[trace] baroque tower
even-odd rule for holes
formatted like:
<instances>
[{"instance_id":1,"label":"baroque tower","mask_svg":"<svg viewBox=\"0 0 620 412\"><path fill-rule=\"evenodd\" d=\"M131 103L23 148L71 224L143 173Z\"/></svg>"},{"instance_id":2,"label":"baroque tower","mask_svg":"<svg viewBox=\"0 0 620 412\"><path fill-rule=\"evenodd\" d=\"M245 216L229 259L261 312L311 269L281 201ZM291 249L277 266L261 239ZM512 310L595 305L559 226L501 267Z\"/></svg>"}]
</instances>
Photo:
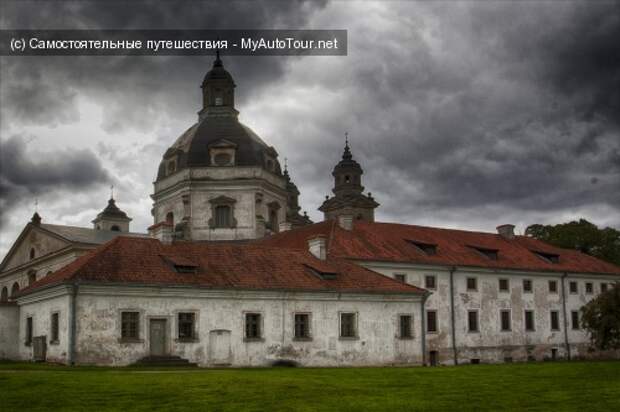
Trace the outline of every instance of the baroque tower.
<instances>
[{"instance_id":1,"label":"baroque tower","mask_svg":"<svg viewBox=\"0 0 620 412\"><path fill-rule=\"evenodd\" d=\"M202 93L202 107L198 114L198 121L182 134L163 156L154 186L152 215L155 223L150 229L152 235L162 239L207 240L238 240L259 238L291 226L289 219L290 179L282 173L276 150L238 120L239 113L235 107L235 83L231 75L224 67L218 51L212 67L205 76L201 85Z\"/></svg>"},{"instance_id":2,"label":"baroque tower","mask_svg":"<svg viewBox=\"0 0 620 412\"><path fill-rule=\"evenodd\" d=\"M370 193L363 195L364 188L361 183L361 178L363 171L359 163L354 160L347 139L341 161L335 166L332 175L334 179L333 197L326 196L326 199L318 209L324 213L324 220L336 219L337 220L341 217L350 217L356 220L374 221L374 209L379 206Z\"/></svg>"}]
</instances>

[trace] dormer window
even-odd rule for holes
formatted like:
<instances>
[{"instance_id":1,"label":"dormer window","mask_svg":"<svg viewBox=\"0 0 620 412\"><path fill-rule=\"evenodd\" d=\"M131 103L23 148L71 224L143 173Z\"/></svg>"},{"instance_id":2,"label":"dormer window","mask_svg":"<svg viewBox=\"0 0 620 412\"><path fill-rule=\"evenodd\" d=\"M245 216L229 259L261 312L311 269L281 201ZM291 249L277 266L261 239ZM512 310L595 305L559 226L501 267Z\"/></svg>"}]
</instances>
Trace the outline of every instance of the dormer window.
<instances>
[{"instance_id":1,"label":"dormer window","mask_svg":"<svg viewBox=\"0 0 620 412\"><path fill-rule=\"evenodd\" d=\"M498 260L499 256L499 252L497 249L493 249L474 246L468 246L473 249L485 257L490 260Z\"/></svg>"},{"instance_id":2,"label":"dormer window","mask_svg":"<svg viewBox=\"0 0 620 412\"><path fill-rule=\"evenodd\" d=\"M555 264L559 263L559 255L551 253L545 252L535 251L531 251L540 258L548 263L552 263Z\"/></svg>"},{"instance_id":3,"label":"dormer window","mask_svg":"<svg viewBox=\"0 0 620 412\"><path fill-rule=\"evenodd\" d=\"M411 240L405 240L412 245L419 251L429 256L436 255L437 253L437 245L428 243Z\"/></svg>"},{"instance_id":4,"label":"dormer window","mask_svg":"<svg viewBox=\"0 0 620 412\"><path fill-rule=\"evenodd\" d=\"M222 152L223 153L219 153L214 156L214 162L216 166L231 166L232 164L232 157L230 153L226 153Z\"/></svg>"},{"instance_id":5,"label":"dormer window","mask_svg":"<svg viewBox=\"0 0 620 412\"><path fill-rule=\"evenodd\" d=\"M177 273L196 273L198 269L198 265L192 261L188 259L181 256L168 256L160 255L170 266L172 266Z\"/></svg>"},{"instance_id":6,"label":"dormer window","mask_svg":"<svg viewBox=\"0 0 620 412\"><path fill-rule=\"evenodd\" d=\"M222 139L215 142L209 146L209 152L210 162L212 166L220 167L235 166L235 160L236 144L225 139Z\"/></svg>"},{"instance_id":7,"label":"dormer window","mask_svg":"<svg viewBox=\"0 0 620 412\"><path fill-rule=\"evenodd\" d=\"M337 275L336 271L330 268L324 266L318 267L311 264L304 264L309 272L323 280L331 280L336 279Z\"/></svg>"},{"instance_id":8,"label":"dormer window","mask_svg":"<svg viewBox=\"0 0 620 412\"><path fill-rule=\"evenodd\" d=\"M167 165L167 174L171 174L175 172L176 172L176 163L173 159L172 161L169 161Z\"/></svg>"}]
</instances>

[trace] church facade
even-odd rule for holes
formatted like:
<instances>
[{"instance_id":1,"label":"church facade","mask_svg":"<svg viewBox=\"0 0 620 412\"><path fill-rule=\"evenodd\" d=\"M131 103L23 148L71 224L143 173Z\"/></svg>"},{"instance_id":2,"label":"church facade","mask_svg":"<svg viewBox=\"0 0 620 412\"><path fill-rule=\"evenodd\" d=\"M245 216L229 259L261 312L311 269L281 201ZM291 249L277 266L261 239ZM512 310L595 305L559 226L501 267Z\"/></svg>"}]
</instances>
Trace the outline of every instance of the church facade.
<instances>
[{"instance_id":1,"label":"church facade","mask_svg":"<svg viewBox=\"0 0 620 412\"><path fill-rule=\"evenodd\" d=\"M93 221L92 229L46 224L36 212L0 265L0 359L45 360L70 364L124 365L154 362L191 363L203 366L265 366L284 362L307 366L355 366L449 364L599 357L619 357L617 352L602 353L591 350L588 334L580 328L579 308L620 280L620 268L576 251L557 248L528 237L515 235L513 225L501 225L495 234L374 221L378 202L362 186L363 167L354 159L348 140L333 173L333 193L319 207L325 218L316 224L300 212L299 191L285 167L283 171L276 150L239 121L235 103L235 82L218 55L202 83L203 99L197 122L184 132L163 155L154 184L152 225L145 234L129 232L131 219L110 199L107 206Z\"/></svg>"}]
</instances>

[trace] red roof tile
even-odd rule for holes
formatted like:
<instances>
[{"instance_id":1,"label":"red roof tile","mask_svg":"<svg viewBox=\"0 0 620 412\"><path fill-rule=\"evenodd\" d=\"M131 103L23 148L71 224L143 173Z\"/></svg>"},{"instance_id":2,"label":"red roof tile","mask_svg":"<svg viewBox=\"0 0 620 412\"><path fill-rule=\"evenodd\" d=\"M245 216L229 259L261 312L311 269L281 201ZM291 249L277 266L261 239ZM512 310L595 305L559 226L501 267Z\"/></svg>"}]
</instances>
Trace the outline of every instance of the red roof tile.
<instances>
[{"instance_id":1,"label":"red roof tile","mask_svg":"<svg viewBox=\"0 0 620 412\"><path fill-rule=\"evenodd\" d=\"M166 245L155 239L120 237L83 256L56 272L44 277L19 293L26 294L45 286L74 281L88 283L92 282L187 286L220 289L266 290L329 291L363 293L393 293L422 294L425 290L407 285L339 258L330 258L323 262L304 250L278 248L252 244L222 244L187 242L179 242ZM322 273L336 274L335 279L322 279L311 272L310 267ZM176 265L197 267L192 273L174 270Z\"/></svg>"},{"instance_id":2,"label":"red roof tile","mask_svg":"<svg viewBox=\"0 0 620 412\"><path fill-rule=\"evenodd\" d=\"M479 267L484 268L581 273L592 273L620 275L620 267L574 250L558 248L533 238L524 236L517 236L513 239L507 239L497 234L389 223L355 221L352 231L343 230L335 221L326 221L275 235L257 242L264 245L303 249L307 249L307 239L318 234L327 236L328 256L360 260L439 265ZM410 242L436 245L436 254L428 255ZM551 263L533 253L534 251L559 255L559 263ZM471 247L498 251L498 260L491 260Z\"/></svg>"}]
</instances>

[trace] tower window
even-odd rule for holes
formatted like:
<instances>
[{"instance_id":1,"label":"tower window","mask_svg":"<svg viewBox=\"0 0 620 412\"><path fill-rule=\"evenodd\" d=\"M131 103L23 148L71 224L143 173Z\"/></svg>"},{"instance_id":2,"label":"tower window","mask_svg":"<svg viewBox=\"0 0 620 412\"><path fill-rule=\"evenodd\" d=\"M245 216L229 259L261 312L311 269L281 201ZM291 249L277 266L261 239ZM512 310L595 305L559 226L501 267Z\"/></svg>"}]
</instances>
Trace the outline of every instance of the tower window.
<instances>
[{"instance_id":1,"label":"tower window","mask_svg":"<svg viewBox=\"0 0 620 412\"><path fill-rule=\"evenodd\" d=\"M169 212L166 216L166 223L172 226L174 225L174 217L173 212Z\"/></svg>"},{"instance_id":2,"label":"tower window","mask_svg":"<svg viewBox=\"0 0 620 412\"><path fill-rule=\"evenodd\" d=\"M215 105L218 106L222 106L223 104L223 98L220 96L219 96L215 98Z\"/></svg>"},{"instance_id":3,"label":"tower window","mask_svg":"<svg viewBox=\"0 0 620 412\"><path fill-rule=\"evenodd\" d=\"M215 228L227 228L231 227L231 207L226 205L220 205L215 207Z\"/></svg>"},{"instance_id":4,"label":"tower window","mask_svg":"<svg viewBox=\"0 0 620 412\"><path fill-rule=\"evenodd\" d=\"M113 225L110 229L111 231L115 231L120 232L120 227L116 225Z\"/></svg>"},{"instance_id":5,"label":"tower window","mask_svg":"<svg viewBox=\"0 0 620 412\"><path fill-rule=\"evenodd\" d=\"M345 178L345 183L350 183L351 180L349 175L346 175Z\"/></svg>"}]
</instances>

